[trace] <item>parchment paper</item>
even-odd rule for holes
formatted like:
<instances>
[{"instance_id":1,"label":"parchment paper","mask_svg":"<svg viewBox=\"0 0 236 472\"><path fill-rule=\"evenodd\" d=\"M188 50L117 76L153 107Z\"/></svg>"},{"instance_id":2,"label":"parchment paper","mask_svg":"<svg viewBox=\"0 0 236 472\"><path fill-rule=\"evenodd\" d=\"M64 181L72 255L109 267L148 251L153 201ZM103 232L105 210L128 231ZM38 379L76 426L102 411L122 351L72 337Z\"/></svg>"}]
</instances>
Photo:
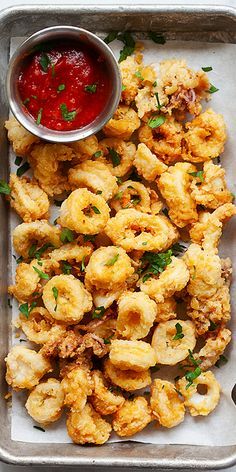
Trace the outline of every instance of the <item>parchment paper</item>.
<instances>
[{"instance_id":1,"label":"parchment paper","mask_svg":"<svg viewBox=\"0 0 236 472\"><path fill-rule=\"evenodd\" d=\"M221 161L227 173L227 180L231 191L235 194L236 188L235 171L236 125L236 45L219 43L180 42L170 41L163 45L157 45L150 41L143 41L145 45L144 60L146 64L154 63L166 58L184 58L190 67L198 70L202 67L212 66L214 70L209 73L210 82L220 89L218 93L213 94L210 104L204 106L210 106L217 112L223 113L228 131L228 138L223 157ZM236 380L236 358L235 333L229 348L226 352L228 363L219 369L215 368L213 370L222 387L220 402L215 411L207 417L198 417L194 418L187 414L183 423L173 429L158 428L152 423L142 432L132 437L132 441L157 444L184 444L218 446L231 445L236 444L236 407L231 398L231 392ZM32 427L37 424L30 417L25 410L26 392L13 394L12 419L12 439L18 441L48 443L65 443L70 442L65 428L65 417L46 429L45 433ZM230 221L225 229L221 244L221 249L220 253L222 257L231 257L234 262L236 260L235 229L235 221ZM234 282L231 289L232 311L231 329L236 333L235 304L236 287ZM12 38L11 53L15 50L16 46L22 42L23 38ZM110 44L117 56L122 44L116 41ZM18 217L12 215L11 226L12 230L19 222ZM18 306L17 302L13 302L13 319L18 315ZM165 370L161 368L155 376L167 378ZM113 432L110 442L121 441ZM14 274L15 270L15 262L11 255L10 263ZM13 155L11 155L12 171L16 171ZM51 217L52 222L58 214L58 208ZM20 343L13 333L13 344Z\"/></svg>"}]
</instances>

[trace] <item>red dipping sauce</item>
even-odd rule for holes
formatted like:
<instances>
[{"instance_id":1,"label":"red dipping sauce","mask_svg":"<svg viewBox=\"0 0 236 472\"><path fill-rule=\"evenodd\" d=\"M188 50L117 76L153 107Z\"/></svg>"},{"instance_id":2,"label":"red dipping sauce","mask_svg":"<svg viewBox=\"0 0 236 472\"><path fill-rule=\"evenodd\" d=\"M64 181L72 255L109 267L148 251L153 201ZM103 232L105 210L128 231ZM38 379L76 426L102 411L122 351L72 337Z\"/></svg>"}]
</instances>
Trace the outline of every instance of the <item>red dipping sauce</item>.
<instances>
[{"instance_id":1,"label":"red dipping sauce","mask_svg":"<svg viewBox=\"0 0 236 472\"><path fill-rule=\"evenodd\" d=\"M20 72L18 79L18 88L24 111L33 117L36 123L50 129L60 131L67 131L79 129L93 122L105 107L111 91L111 86L105 61L99 54L80 43L61 43L47 47L45 51L38 51L30 55Z\"/></svg>"}]
</instances>

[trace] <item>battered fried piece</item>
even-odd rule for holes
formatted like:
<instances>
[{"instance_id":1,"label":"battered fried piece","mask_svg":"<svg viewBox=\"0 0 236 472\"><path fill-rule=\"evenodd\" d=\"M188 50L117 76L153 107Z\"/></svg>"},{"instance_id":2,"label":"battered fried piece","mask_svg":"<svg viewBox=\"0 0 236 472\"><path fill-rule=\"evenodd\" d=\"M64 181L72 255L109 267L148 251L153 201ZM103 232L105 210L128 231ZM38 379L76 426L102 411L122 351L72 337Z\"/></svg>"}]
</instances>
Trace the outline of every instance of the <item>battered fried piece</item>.
<instances>
[{"instance_id":1,"label":"battered fried piece","mask_svg":"<svg viewBox=\"0 0 236 472\"><path fill-rule=\"evenodd\" d=\"M120 209L134 208L139 211L146 213L151 213L151 205L150 192L148 188L144 185L142 183L130 180L127 180L119 186L118 191L110 203L111 208L114 208L117 213ZM157 198L158 201L158 195Z\"/></svg>"},{"instance_id":2,"label":"battered fried piece","mask_svg":"<svg viewBox=\"0 0 236 472\"><path fill-rule=\"evenodd\" d=\"M61 339L65 333L65 327L55 322L46 309L42 307L35 307L29 314L28 318L21 314L14 324L18 328L22 329L28 339L33 342L37 344L44 344L50 341L51 342L58 339Z\"/></svg>"},{"instance_id":3,"label":"battered fried piece","mask_svg":"<svg viewBox=\"0 0 236 472\"><path fill-rule=\"evenodd\" d=\"M87 160L83 162L75 167L70 169L68 174L69 182L73 189L76 188L81 188L85 187L92 192L103 195L102 196L106 201L112 198L118 189L116 178L110 171L107 165L103 163L98 161Z\"/></svg>"},{"instance_id":4,"label":"battered fried piece","mask_svg":"<svg viewBox=\"0 0 236 472\"><path fill-rule=\"evenodd\" d=\"M109 213L110 209L102 196L94 194L85 188L81 188L73 191L63 203L60 209L60 215L59 222L62 226L83 234L95 234L103 230L109 218Z\"/></svg>"},{"instance_id":5,"label":"battered fried piece","mask_svg":"<svg viewBox=\"0 0 236 472\"><path fill-rule=\"evenodd\" d=\"M41 143L34 145L30 153L27 157L34 174L34 176L42 188L49 196L58 195L69 189L69 187L65 162L71 161L75 155L73 150L70 147L63 144L51 144Z\"/></svg>"},{"instance_id":6,"label":"battered fried piece","mask_svg":"<svg viewBox=\"0 0 236 472\"><path fill-rule=\"evenodd\" d=\"M86 404L87 400L87 396L91 395L93 390L93 381L89 372L81 367L76 367L67 373L67 375L62 379L61 386L65 396L64 400L64 404L69 407L71 411L79 412L82 411Z\"/></svg>"},{"instance_id":7,"label":"battered fried piece","mask_svg":"<svg viewBox=\"0 0 236 472\"><path fill-rule=\"evenodd\" d=\"M53 319L69 324L76 324L82 319L85 313L91 310L92 306L92 298L89 292L85 288L82 282L71 275L58 275L60 276L55 276L47 282L43 290L43 301L46 307Z\"/></svg>"},{"instance_id":8,"label":"battered fried piece","mask_svg":"<svg viewBox=\"0 0 236 472\"><path fill-rule=\"evenodd\" d=\"M13 231L13 245L16 252L24 258L27 259L29 258L29 251L32 246L36 244L36 245L41 247L46 244L50 243L52 247L57 247L61 246L60 235L60 229L54 226L49 224L46 220L39 220L28 223L23 223L17 226Z\"/></svg>"},{"instance_id":9,"label":"battered fried piece","mask_svg":"<svg viewBox=\"0 0 236 472\"><path fill-rule=\"evenodd\" d=\"M94 384L94 388L92 396L90 397L90 401L97 412L102 415L107 415L115 413L124 403L125 399L122 395L115 392L115 389L109 388L102 373L95 369L92 373L92 377Z\"/></svg>"},{"instance_id":10,"label":"battered fried piece","mask_svg":"<svg viewBox=\"0 0 236 472\"><path fill-rule=\"evenodd\" d=\"M122 177L130 171L132 167L136 149L135 145L131 142L126 142L119 138L106 138L99 142L99 147L102 152L103 156L97 159L102 162L108 166L112 174L117 177Z\"/></svg>"},{"instance_id":11,"label":"battered fried piece","mask_svg":"<svg viewBox=\"0 0 236 472\"><path fill-rule=\"evenodd\" d=\"M225 328L221 328L217 333L213 332L210 337L208 337L205 345L201 349L198 354L193 357L201 360L200 366L202 371L205 371L216 364L220 357L224 352L227 346L231 340L231 331Z\"/></svg>"},{"instance_id":12,"label":"battered fried piece","mask_svg":"<svg viewBox=\"0 0 236 472\"><path fill-rule=\"evenodd\" d=\"M88 402L82 411L70 411L66 422L67 428L68 433L72 440L77 444L85 444L89 443L98 445L103 444L108 440L112 429L110 424L101 417L92 407Z\"/></svg>"},{"instance_id":13,"label":"battered fried piece","mask_svg":"<svg viewBox=\"0 0 236 472\"><path fill-rule=\"evenodd\" d=\"M122 285L124 286L118 286L120 287L116 290L112 291L102 290L103 289L97 290L93 290L92 297L93 295L93 302L96 308L102 306L106 309L108 308L112 305L114 301L118 300L118 299L127 288L127 284Z\"/></svg>"},{"instance_id":14,"label":"battered fried piece","mask_svg":"<svg viewBox=\"0 0 236 472\"><path fill-rule=\"evenodd\" d=\"M14 151L17 156L23 157L27 156L33 144L38 142L41 140L29 132L24 128L20 124L14 117L12 117L5 122L5 127L8 131L8 139L11 143Z\"/></svg>"},{"instance_id":15,"label":"battered fried piece","mask_svg":"<svg viewBox=\"0 0 236 472\"><path fill-rule=\"evenodd\" d=\"M62 261L67 261L71 263L73 262L76 263L80 263L88 258L89 258L92 252L92 248L89 246L80 246L77 242L73 242L71 243L65 244L61 247L52 251L49 256L50 258L54 263Z\"/></svg>"},{"instance_id":16,"label":"battered fried piece","mask_svg":"<svg viewBox=\"0 0 236 472\"><path fill-rule=\"evenodd\" d=\"M49 200L47 195L38 185L34 180L31 181L28 177L19 178L14 174L10 174L10 180L9 185L11 189L11 198L9 199L11 207L15 209L18 214L23 220L25 222L30 222L35 220L46 219L48 215L49 205Z\"/></svg>"},{"instance_id":17,"label":"battered fried piece","mask_svg":"<svg viewBox=\"0 0 236 472\"><path fill-rule=\"evenodd\" d=\"M190 122L185 124L187 131L184 137L187 152L182 156L184 160L196 163L208 161L220 155L224 150L224 146L226 139L226 132L224 120L222 114L217 114L211 109L207 109L205 112L195 118Z\"/></svg>"},{"instance_id":18,"label":"battered fried piece","mask_svg":"<svg viewBox=\"0 0 236 472\"><path fill-rule=\"evenodd\" d=\"M220 397L220 386L212 372L208 371L203 373L196 378L190 386L188 386L188 381L184 377L177 381L177 387L180 392L184 398L184 405L189 408L189 411L192 416L197 416L199 415L206 416L213 411L216 407L219 401ZM198 386L203 386L207 389L207 393L203 394L198 393Z\"/></svg>"},{"instance_id":19,"label":"battered fried piece","mask_svg":"<svg viewBox=\"0 0 236 472\"><path fill-rule=\"evenodd\" d=\"M118 107L112 119L109 120L107 124L103 128L104 134L108 137L113 137L128 140L136 129L138 129L141 123L137 113L133 109L128 106L120 104Z\"/></svg>"},{"instance_id":20,"label":"battered fried piece","mask_svg":"<svg viewBox=\"0 0 236 472\"><path fill-rule=\"evenodd\" d=\"M156 418L161 425L165 427L170 428L174 427L184 421L185 411L184 405L176 391L175 386L171 382L159 379L155 379L151 387L151 394L150 403L152 415Z\"/></svg>"},{"instance_id":21,"label":"battered fried piece","mask_svg":"<svg viewBox=\"0 0 236 472\"><path fill-rule=\"evenodd\" d=\"M132 436L137 433L141 431L152 421L151 412L146 399L142 396L138 396L131 400L126 400L119 410L114 414L112 425L115 432L121 437L127 437Z\"/></svg>"},{"instance_id":22,"label":"battered fried piece","mask_svg":"<svg viewBox=\"0 0 236 472\"><path fill-rule=\"evenodd\" d=\"M182 124L178 122L172 117L170 117L160 126L153 129L146 124L142 125L139 129L138 133L140 142L145 144L161 161L168 165L172 165L178 160L182 159L184 151L183 145L183 141L184 133Z\"/></svg>"},{"instance_id":23,"label":"battered fried piece","mask_svg":"<svg viewBox=\"0 0 236 472\"><path fill-rule=\"evenodd\" d=\"M134 249L149 251L163 251L169 248L178 238L178 232L175 227L171 224L170 220L163 215L151 215L140 212L134 209L129 209L125 210L120 210L115 217L111 218L106 225L105 232L112 241L115 244L119 245L127 251L130 251Z\"/></svg>"},{"instance_id":24,"label":"battered fried piece","mask_svg":"<svg viewBox=\"0 0 236 472\"><path fill-rule=\"evenodd\" d=\"M139 175L141 175L144 179L148 181L152 181L156 179L156 177L160 175L169 168L154 154L150 150L145 143L140 143L137 148L134 161L134 165L137 170Z\"/></svg>"},{"instance_id":25,"label":"battered fried piece","mask_svg":"<svg viewBox=\"0 0 236 472\"><path fill-rule=\"evenodd\" d=\"M56 421L61 417L64 400L64 394L60 382L54 378L49 378L47 381L36 386L30 393L25 406L29 414L36 422L45 426L52 423Z\"/></svg>"},{"instance_id":26,"label":"battered fried piece","mask_svg":"<svg viewBox=\"0 0 236 472\"><path fill-rule=\"evenodd\" d=\"M170 298L167 298L162 302L156 304L157 312L155 322L159 323L162 322L168 321L177 317L176 312L176 307L177 305L175 299L172 297L168 297Z\"/></svg>"},{"instance_id":27,"label":"battered fried piece","mask_svg":"<svg viewBox=\"0 0 236 472\"><path fill-rule=\"evenodd\" d=\"M140 289L152 298L158 303L163 303L165 299L173 296L177 292L181 291L187 284L189 280L189 271L184 260L172 256L171 262L160 275L157 279L155 275L144 282L140 281Z\"/></svg>"},{"instance_id":28,"label":"battered fried piece","mask_svg":"<svg viewBox=\"0 0 236 472\"><path fill-rule=\"evenodd\" d=\"M114 334L116 330L116 319L110 318L106 318L106 312L101 319L95 319L85 325L79 325L79 329L85 331L89 333L93 333L101 339L110 339Z\"/></svg>"},{"instance_id":29,"label":"battered fried piece","mask_svg":"<svg viewBox=\"0 0 236 472\"><path fill-rule=\"evenodd\" d=\"M138 112L139 119L140 118L145 120L147 114L150 114L150 112L157 112L157 100L155 95L154 94L154 88L149 85L146 85L146 86L138 90L138 92L135 98L135 102Z\"/></svg>"},{"instance_id":30,"label":"battered fried piece","mask_svg":"<svg viewBox=\"0 0 236 472\"><path fill-rule=\"evenodd\" d=\"M137 372L133 370L121 370L119 369L111 363L110 359L106 359L104 366L104 371L105 377L109 379L113 384L118 386L126 391L132 391L144 388L151 384L151 378L150 371L148 370Z\"/></svg>"},{"instance_id":31,"label":"battered fried piece","mask_svg":"<svg viewBox=\"0 0 236 472\"><path fill-rule=\"evenodd\" d=\"M119 340L112 340L111 344L109 356L112 364L119 369L124 370L128 370L130 369L136 372L140 372L145 371L150 367L156 364L155 356L155 352L153 348L147 343L143 341Z\"/></svg>"},{"instance_id":32,"label":"battered fried piece","mask_svg":"<svg viewBox=\"0 0 236 472\"><path fill-rule=\"evenodd\" d=\"M52 370L50 362L40 353L22 346L18 345L12 347L11 351L10 351L5 359L7 368L6 375L6 380L9 385L15 390L30 389L39 383L40 379L47 373L51 372Z\"/></svg>"},{"instance_id":33,"label":"battered fried piece","mask_svg":"<svg viewBox=\"0 0 236 472\"><path fill-rule=\"evenodd\" d=\"M162 195L166 201L169 208L169 216L176 225L181 228L198 220L198 216L196 207L196 203L190 193L191 183L191 172L196 172L196 168L192 164L184 163L177 163L161 175L158 182L158 187Z\"/></svg>"},{"instance_id":34,"label":"battered fried piece","mask_svg":"<svg viewBox=\"0 0 236 472\"><path fill-rule=\"evenodd\" d=\"M155 320L157 311L156 307L156 303L152 300L145 294L141 292L126 292L118 299L118 309L117 328L117 332L124 338L131 340L137 340L143 338L147 336Z\"/></svg>"},{"instance_id":35,"label":"battered fried piece","mask_svg":"<svg viewBox=\"0 0 236 472\"><path fill-rule=\"evenodd\" d=\"M98 141L97 136L93 135L83 139L75 142L69 143L69 147L70 147L74 150L75 156L73 159L73 162L79 161L80 162L84 161L93 157L95 153L99 150L98 145Z\"/></svg>"},{"instance_id":36,"label":"battered fried piece","mask_svg":"<svg viewBox=\"0 0 236 472\"><path fill-rule=\"evenodd\" d=\"M94 251L85 270L86 271L85 282L86 287L91 291L94 286L97 290L102 289L114 291L119 289L120 286L123 286L128 277L134 273L134 269L131 264L131 260L124 250L124 249L114 246L110 246L106 247L102 247Z\"/></svg>"},{"instance_id":37,"label":"battered fried piece","mask_svg":"<svg viewBox=\"0 0 236 472\"><path fill-rule=\"evenodd\" d=\"M154 348L156 356L156 362L161 364L168 365L175 365L179 362L187 358L189 354L189 350L193 350L196 344L195 332L195 328L193 323L190 321L177 320L175 319L160 323L159 323L154 332L152 340L152 347ZM177 331L176 325L181 327L181 333L182 337L178 336Z\"/></svg>"},{"instance_id":38,"label":"battered fried piece","mask_svg":"<svg viewBox=\"0 0 236 472\"><path fill-rule=\"evenodd\" d=\"M120 63L120 70L122 78L123 89L122 94L122 101L129 105L133 102L137 94L140 83L140 78L135 74L140 67L140 62L137 56L128 56L125 60Z\"/></svg>"},{"instance_id":39,"label":"battered fried piece","mask_svg":"<svg viewBox=\"0 0 236 472\"><path fill-rule=\"evenodd\" d=\"M35 260L29 264L25 263L21 263L17 266L16 270L15 279L15 285L10 285L8 288L8 293L14 296L19 302L23 302L28 300L35 291L37 291L38 285L40 281L40 278L37 272L33 269L34 265L37 269L42 270L42 268L38 266L38 262Z\"/></svg>"}]
</instances>

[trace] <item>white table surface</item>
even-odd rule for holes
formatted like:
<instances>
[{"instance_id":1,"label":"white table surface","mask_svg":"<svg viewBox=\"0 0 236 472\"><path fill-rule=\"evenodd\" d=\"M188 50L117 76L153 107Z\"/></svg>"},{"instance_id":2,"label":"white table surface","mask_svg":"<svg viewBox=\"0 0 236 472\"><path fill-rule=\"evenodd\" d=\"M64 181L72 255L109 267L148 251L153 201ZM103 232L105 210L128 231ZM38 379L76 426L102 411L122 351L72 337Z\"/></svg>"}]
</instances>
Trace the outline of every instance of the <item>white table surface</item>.
<instances>
[{"instance_id":1,"label":"white table surface","mask_svg":"<svg viewBox=\"0 0 236 472\"><path fill-rule=\"evenodd\" d=\"M134 5L155 5L158 3L168 5L183 5L181 4L190 5L205 5L203 4L212 5L227 5L236 6L236 0L190 0L177 0L173 1L169 0L163 0L159 2L156 0L124 0L120 1L112 0L104 0L100 1L96 0L69 0L67 4L76 5L84 5L103 3L101 4ZM0 463L0 472L29 472L33 469L34 472L41 472L49 469L42 467L31 467L33 466L25 467L7 465ZM39 4L48 4L48 0L33 0L29 1L25 0L0 0L0 10L12 6L26 4L30 4L34 5ZM49 3L54 4L60 4L65 5L65 0L53 0ZM75 468L67 467L66 472L67 472L75 472ZM236 472L236 466L231 468L227 469L228 472ZM64 467L62 468L56 468L55 470L58 472L65 472L65 469ZM114 472L124 472L125 469L114 469ZM104 472L104 468L100 468L95 470L98 472ZM159 472L163 472L160 469ZM128 469L125 471L128 472ZM144 468L143 471L139 472L144 472Z\"/></svg>"}]
</instances>

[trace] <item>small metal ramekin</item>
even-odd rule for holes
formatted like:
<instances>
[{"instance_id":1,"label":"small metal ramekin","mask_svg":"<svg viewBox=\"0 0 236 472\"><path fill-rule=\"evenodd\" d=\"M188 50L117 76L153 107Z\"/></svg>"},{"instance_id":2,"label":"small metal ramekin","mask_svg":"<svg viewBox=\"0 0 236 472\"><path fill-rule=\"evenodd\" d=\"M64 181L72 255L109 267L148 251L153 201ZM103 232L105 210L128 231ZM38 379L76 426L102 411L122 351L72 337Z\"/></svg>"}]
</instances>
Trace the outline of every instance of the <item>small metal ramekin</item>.
<instances>
[{"instance_id":1,"label":"small metal ramekin","mask_svg":"<svg viewBox=\"0 0 236 472\"><path fill-rule=\"evenodd\" d=\"M122 83L118 64L113 53L107 44L93 33L81 28L69 26L54 26L38 31L25 40L17 49L10 60L6 82L9 104L12 112L21 125L33 134L44 140L55 142L61 142L66 143L83 139L99 131L113 115L119 103ZM87 44L92 49L97 50L105 60L108 72L110 75L111 91L104 109L98 117L91 123L77 130L65 131L58 131L49 129L41 125L37 125L32 117L23 111L22 104L17 84L17 80L23 62L28 55L32 53L33 48L38 45L49 41L62 40L63 38Z\"/></svg>"}]
</instances>

